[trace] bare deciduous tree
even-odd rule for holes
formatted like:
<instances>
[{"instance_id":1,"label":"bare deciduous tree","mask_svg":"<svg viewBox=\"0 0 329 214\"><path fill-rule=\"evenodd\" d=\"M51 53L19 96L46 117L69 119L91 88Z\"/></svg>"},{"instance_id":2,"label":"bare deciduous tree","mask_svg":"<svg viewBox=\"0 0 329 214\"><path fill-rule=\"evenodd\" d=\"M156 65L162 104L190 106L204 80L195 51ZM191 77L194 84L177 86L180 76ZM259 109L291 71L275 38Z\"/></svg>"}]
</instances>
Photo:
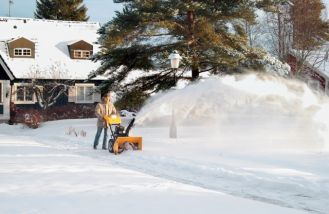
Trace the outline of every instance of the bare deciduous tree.
<instances>
[{"instance_id":1,"label":"bare deciduous tree","mask_svg":"<svg viewBox=\"0 0 329 214\"><path fill-rule=\"evenodd\" d=\"M60 62L56 62L46 69L42 69L38 66L34 66L30 68L30 72L27 74L27 78L32 79L31 84L29 84L29 88L33 91L36 97L37 101L39 105L42 109L46 109L54 105L62 95L67 95L68 87L75 80L70 80L69 71Z\"/></svg>"},{"instance_id":2,"label":"bare deciduous tree","mask_svg":"<svg viewBox=\"0 0 329 214\"><path fill-rule=\"evenodd\" d=\"M294 0L290 12L291 20L293 27L293 49L298 59L297 62L296 75L300 75L302 69L306 63L310 63L315 67L320 64L326 58L326 54L324 54L328 51L324 45L325 43L329 41L329 23L323 20L321 16L325 8L324 4L319 0Z\"/></svg>"},{"instance_id":3,"label":"bare deciduous tree","mask_svg":"<svg viewBox=\"0 0 329 214\"><path fill-rule=\"evenodd\" d=\"M265 23L265 27L267 30L269 37L269 44L273 55L277 56L280 60L285 61L291 47L292 39L292 31L293 33L289 12L290 8L290 4L284 2L283 4L279 4L272 8L272 10L266 13Z\"/></svg>"}]
</instances>

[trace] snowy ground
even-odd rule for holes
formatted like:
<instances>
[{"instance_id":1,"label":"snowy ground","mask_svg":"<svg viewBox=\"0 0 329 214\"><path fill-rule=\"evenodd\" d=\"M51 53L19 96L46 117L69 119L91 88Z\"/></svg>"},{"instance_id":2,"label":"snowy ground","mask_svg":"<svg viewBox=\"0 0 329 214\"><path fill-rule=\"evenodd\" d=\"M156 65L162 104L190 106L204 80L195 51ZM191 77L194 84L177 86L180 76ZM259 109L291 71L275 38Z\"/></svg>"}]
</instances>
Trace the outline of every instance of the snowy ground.
<instances>
[{"instance_id":1,"label":"snowy ground","mask_svg":"<svg viewBox=\"0 0 329 214\"><path fill-rule=\"evenodd\" d=\"M290 207L324 213L328 210L328 154L315 153L305 154L294 153L270 155L265 153L247 152L242 154L229 152L223 148L214 150L210 143L202 142L202 147L194 136L177 138L176 140L168 139L168 128L134 128L134 134L144 136L144 151L127 151L118 157L101 150L92 150L91 145L95 130L95 119L73 120L50 122L35 131L21 126L0 125L0 201L1 213L83 213L117 211L123 213L210 213L303 213L295 209L283 208ZM67 135L71 126L77 131L87 131L87 137Z\"/></svg>"},{"instance_id":2,"label":"snowy ground","mask_svg":"<svg viewBox=\"0 0 329 214\"><path fill-rule=\"evenodd\" d=\"M132 135L143 137L143 151L127 151L117 156L105 151L91 149L96 127L96 119L56 121L45 123L39 129L33 130L16 126L0 125L0 213L95 213L116 212L125 213L284 213L329 213L329 98L314 94L304 83L268 76L267 75L230 76L205 80L182 89L156 95L138 113ZM169 139L169 123L176 121L178 139ZM86 132L86 137L81 136L79 132ZM73 135L72 130L77 132L78 136Z\"/></svg>"}]
</instances>

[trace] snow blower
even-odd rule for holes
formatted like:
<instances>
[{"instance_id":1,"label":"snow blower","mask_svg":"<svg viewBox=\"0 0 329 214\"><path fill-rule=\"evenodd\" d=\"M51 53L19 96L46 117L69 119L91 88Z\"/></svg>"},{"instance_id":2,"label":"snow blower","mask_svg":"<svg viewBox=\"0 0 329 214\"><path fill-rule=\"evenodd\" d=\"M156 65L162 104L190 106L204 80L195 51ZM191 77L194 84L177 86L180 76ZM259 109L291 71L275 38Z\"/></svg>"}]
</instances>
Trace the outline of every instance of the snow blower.
<instances>
[{"instance_id":1,"label":"snow blower","mask_svg":"<svg viewBox=\"0 0 329 214\"><path fill-rule=\"evenodd\" d=\"M127 127L121 126L121 118L117 115L113 115L109 116L104 116L104 118L107 122L109 126L111 133L111 137L109 140L108 145L108 149L110 153L114 153L116 155L121 153L129 147L133 149L134 150L142 150L142 137L135 137L129 136L129 132L133 125L135 120L135 118L132 119ZM113 131L112 127L113 125L114 129Z\"/></svg>"}]
</instances>

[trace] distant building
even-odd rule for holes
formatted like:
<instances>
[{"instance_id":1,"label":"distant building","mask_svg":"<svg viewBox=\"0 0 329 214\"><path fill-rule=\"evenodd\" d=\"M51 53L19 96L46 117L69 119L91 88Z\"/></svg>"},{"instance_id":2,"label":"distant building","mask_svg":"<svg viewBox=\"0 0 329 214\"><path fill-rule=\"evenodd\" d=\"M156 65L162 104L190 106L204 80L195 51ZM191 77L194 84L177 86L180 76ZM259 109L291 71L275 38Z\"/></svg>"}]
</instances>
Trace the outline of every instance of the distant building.
<instances>
[{"instance_id":1,"label":"distant building","mask_svg":"<svg viewBox=\"0 0 329 214\"><path fill-rule=\"evenodd\" d=\"M309 62L306 62L300 72L302 73L300 75L306 83L313 89L324 93L329 96L329 62L327 58L326 60L326 52L320 52L320 56L319 54L315 56L311 57L310 56ZM287 63L290 65L292 74L295 74L297 71L297 57L292 53L290 53L287 58ZM319 61L317 62L319 63L315 63L315 60Z\"/></svg>"},{"instance_id":2,"label":"distant building","mask_svg":"<svg viewBox=\"0 0 329 214\"><path fill-rule=\"evenodd\" d=\"M96 86L100 84L104 77L98 76L87 82L89 74L97 69L101 64L93 62L88 58L99 50L97 30L101 27L98 23L65 21L42 20L26 18L22 18L0 17L0 121L7 121L14 116L17 121L21 121L27 111L39 111L42 109L35 93L28 87L35 81L46 83L54 81L67 85L68 89L56 102L56 103L45 112L46 116L46 120L70 118L88 117L94 115L94 107L95 103L100 101L100 94L95 92ZM49 90L40 85L43 95Z\"/></svg>"}]
</instances>

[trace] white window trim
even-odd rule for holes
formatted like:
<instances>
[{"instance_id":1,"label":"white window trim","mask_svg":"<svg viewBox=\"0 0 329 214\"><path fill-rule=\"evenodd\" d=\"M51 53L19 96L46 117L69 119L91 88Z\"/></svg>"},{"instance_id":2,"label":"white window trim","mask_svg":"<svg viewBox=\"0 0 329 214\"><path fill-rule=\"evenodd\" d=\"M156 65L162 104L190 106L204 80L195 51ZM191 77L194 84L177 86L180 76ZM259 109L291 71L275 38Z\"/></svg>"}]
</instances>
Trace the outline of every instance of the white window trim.
<instances>
[{"instance_id":1,"label":"white window trim","mask_svg":"<svg viewBox=\"0 0 329 214\"><path fill-rule=\"evenodd\" d=\"M4 102L3 97L4 99L3 93L4 95L4 86L3 82L0 81L0 85L1 89L0 92L1 90L0 97L0 104L3 104Z\"/></svg>"},{"instance_id":2,"label":"white window trim","mask_svg":"<svg viewBox=\"0 0 329 214\"><path fill-rule=\"evenodd\" d=\"M91 84L85 83L87 84L75 84L76 89L75 94L76 92L76 102L74 103L94 103L94 92L92 95L92 99L87 101L85 100L86 96L86 87L93 87L94 90L94 84L89 83ZM79 100L78 99L78 88L80 87L84 87L84 99L83 101Z\"/></svg>"},{"instance_id":3,"label":"white window trim","mask_svg":"<svg viewBox=\"0 0 329 214\"><path fill-rule=\"evenodd\" d=\"M22 57L28 56L32 56L32 49L28 48L14 48L14 56L24 56ZM22 51L22 55L17 55L15 52L15 50L21 50ZM29 55L25 55L23 54L24 50L29 50L30 52L30 54Z\"/></svg>"},{"instance_id":4,"label":"white window trim","mask_svg":"<svg viewBox=\"0 0 329 214\"><path fill-rule=\"evenodd\" d=\"M14 86L14 92L15 90L14 99L15 97L14 101L15 99L14 103L17 104L35 104L36 100L35 94L33 93L32 101L25 101L27 100L22 101L18 101L17 98L17 87L20 86L28 86L31 84L23 83L15 83Z\"/></svg>"},{"instance_id":5,"label":"white window trim","mask_svg":"<svg viewBox=\"0 0 329 214\"><path fill-rule=\"evenodd\" d=\"M75 49L77 50L73 50L73 57L76 59L89 59L91 55L91 50L83 50ZM89 53L89 57L85 57L84 58L83 53L85 53L88 52ZM81 55L81 57L78 57L77 54L79 51Z\"/></svg>"}]
</instances>

